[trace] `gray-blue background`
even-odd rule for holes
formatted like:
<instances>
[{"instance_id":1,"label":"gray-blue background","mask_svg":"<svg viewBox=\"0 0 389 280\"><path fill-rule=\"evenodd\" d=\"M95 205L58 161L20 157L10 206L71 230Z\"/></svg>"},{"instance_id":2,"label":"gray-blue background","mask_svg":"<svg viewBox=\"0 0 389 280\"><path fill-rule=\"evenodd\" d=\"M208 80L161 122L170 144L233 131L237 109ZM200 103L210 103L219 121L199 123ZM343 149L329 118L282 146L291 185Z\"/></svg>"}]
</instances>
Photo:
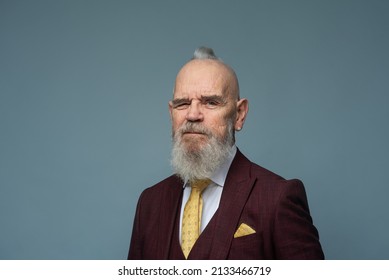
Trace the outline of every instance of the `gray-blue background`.
<instances>
[{"instance_id":1,"label":"gray-blue background","mask_svg":"<svg viewBox=\"0 0 389 280\"><path fill-rule=\"evenodd\" d=\"M176 73L197 46L208 45L235 69L240 79L241 95L250 100L250 111L244 130L237 135L238 146L253 161L287 178L301 178L305 184L314 221L320 233L322 244L328 259L389 259L388 187L389 144L389 68L389 1L66 1L40 1L0 0L0 259L126 259L136 203L141 190L170 175L170 124L167 103L170 98Z\"/></svg>"}]
</instances>

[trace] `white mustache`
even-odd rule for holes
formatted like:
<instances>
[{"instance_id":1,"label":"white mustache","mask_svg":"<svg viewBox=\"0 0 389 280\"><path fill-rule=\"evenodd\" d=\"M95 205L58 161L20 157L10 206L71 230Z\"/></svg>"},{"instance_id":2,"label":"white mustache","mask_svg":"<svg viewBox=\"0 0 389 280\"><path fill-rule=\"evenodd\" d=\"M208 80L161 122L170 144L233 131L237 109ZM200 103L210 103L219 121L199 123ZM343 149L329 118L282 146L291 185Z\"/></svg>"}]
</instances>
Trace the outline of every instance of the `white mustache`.
<instances>
[{"instance_id":1,"label":"white mustache","mask_svg":"<svg viewBox=\"0 0 389 280\"><path fill-rule=\"evenodd\" d=\"M177 132L181 135L185 134L186 133L199 133L204 134L208 136L211 136L212 134L213 133L206 128L196 123L186 123L179 128Z\"/></svg>"}]
</instances>

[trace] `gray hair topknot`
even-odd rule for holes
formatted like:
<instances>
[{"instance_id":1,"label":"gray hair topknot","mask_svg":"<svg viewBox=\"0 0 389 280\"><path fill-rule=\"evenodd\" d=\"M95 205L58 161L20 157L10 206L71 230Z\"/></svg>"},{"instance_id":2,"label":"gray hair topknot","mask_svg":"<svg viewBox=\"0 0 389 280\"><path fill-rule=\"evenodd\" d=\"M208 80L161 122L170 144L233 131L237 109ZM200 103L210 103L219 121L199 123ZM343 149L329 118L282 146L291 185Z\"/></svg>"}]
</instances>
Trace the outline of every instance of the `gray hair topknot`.
<instances>
[{"instance_id":1,"label":"gray hair topknot","mask_svg":"<svg viewBox=\"0 0 389 280\"><path fill-rule=\"evenodd\" d=\"M210 59L217 60L221 61L221 59L216 56L212 48L207 48L209 47L200 46L202 47L197 48L194 53L192 59Z\"/></svg>"}]
</instances>

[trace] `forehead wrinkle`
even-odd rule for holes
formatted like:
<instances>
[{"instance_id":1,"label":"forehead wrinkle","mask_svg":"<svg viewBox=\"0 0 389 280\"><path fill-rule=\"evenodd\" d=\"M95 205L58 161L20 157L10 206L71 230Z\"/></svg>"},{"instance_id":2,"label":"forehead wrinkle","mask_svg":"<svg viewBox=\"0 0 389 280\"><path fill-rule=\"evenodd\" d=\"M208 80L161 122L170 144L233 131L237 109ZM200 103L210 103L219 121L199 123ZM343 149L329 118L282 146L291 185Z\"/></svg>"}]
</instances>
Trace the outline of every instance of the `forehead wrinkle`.
<instances>
[{"instance_id":1,"label":"forehead wrinkle","mask_svg":"<svg viewBox=\"0 0 389 280\"><path fill-rule=\"evenodd\" d=\"M188 95L193 94L200 95L204 94L206 95L213 94L220 95L224 95L228 94L229 89L231 88L230 83L223 75L219 74L217 75L213 75L212 79L199 79L190 77L187 79L178 79L175 86L174 91L175 95L177 93L181 95Z\"/></svg>"},{"instance_id":2,"label":"forehead wrinkle","mask_svg":"<svg viewBox=\"0 0 389 280\"><path fill-rule=\"evenodd\" d=\"M220 92L220 90L200 89L198 87L194 87L194 90L186 91L188 90L175 90L174 93L173 98L182 99L182 98L189 99L189 96L193 95L196 97L193 97L190 99L197 98L199 99L203 97L216 96L225 97L224 90L223 88Z\"/></svg>"}]
</instances>

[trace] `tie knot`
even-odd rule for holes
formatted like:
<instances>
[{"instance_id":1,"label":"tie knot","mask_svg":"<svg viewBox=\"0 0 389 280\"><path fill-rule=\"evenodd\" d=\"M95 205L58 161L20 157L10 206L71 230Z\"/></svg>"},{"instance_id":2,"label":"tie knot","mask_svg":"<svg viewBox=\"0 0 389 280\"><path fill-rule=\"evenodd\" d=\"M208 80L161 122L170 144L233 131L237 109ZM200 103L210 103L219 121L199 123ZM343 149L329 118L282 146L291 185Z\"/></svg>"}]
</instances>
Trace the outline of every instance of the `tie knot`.
<instances>
[{"instance_id":1,"label":"tie knot","mask_svg":"<svg viewBox=\"0 0 389 280\"><path fill-rule=\"evenodd\" d=\"M202 192L211 182L211 180L209 179L203 179L201 180L195 180L191 183L191 187L194 189L196 189L200 192Z\"/></svg>"}]
</instances>

